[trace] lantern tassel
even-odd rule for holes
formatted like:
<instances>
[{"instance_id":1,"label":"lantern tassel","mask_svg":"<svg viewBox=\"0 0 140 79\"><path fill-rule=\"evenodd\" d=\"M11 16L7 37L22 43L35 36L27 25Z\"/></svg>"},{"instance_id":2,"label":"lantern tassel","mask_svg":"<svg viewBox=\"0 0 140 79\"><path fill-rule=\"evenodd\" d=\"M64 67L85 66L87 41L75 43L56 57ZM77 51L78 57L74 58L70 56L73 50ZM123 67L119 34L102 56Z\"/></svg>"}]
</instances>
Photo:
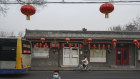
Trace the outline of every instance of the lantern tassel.
<instances>
[{"instance_id":1,"label":"lantern tassel","mask_svg":"<svg viewBox=\"0 0 140 79\"><path fill-rule=\"evenodd\" d=\"M30 15L26 15L26 20L30 20Z\"/></svg>"},{"instance_id":2,"label":"lantern tassel","mask_svg":"<svg viewBox=\"0 0 140 79\"><path fill-rule=\"evenodd\" d=\"M107 12L105 15L105 18L109 18L109 14Z\"/></svg>"}]
</instances>

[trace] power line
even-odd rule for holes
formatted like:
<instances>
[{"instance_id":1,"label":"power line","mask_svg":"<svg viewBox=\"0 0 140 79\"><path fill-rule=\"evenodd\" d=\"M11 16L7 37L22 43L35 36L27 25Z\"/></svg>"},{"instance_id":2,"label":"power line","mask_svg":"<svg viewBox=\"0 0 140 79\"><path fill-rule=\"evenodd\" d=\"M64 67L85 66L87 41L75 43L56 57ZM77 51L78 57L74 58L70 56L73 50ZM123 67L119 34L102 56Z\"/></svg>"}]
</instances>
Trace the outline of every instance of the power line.
<instances>
[{"instance_id":1,"label":"power line","mask_svg":"<svg viewBox=\"0 0 140 79\"><path fill-rule=\"evenodd\" d=\"M38 2L30 2L30 4L92 4L103 3L110 2L108 1L99 1L101 2L97 1L87 1L75 2L77 1L72 2L64 1L65 0L58 2L53 1L55 2L48 1ZM140 3L140 0L130 1L124 1L120 0L122 1L111 1L112 3ZM20 2L21 1L17 2L13 1L9 1L7 2L0 2L0 4L25 4L28 2L22 2L24 1ZM130 5L139 5L137 4L129 4ZM124 5L128 5L128 4L124 4ZM123 4L119 4L121 5Z\"/></svg>"}]
</instances>

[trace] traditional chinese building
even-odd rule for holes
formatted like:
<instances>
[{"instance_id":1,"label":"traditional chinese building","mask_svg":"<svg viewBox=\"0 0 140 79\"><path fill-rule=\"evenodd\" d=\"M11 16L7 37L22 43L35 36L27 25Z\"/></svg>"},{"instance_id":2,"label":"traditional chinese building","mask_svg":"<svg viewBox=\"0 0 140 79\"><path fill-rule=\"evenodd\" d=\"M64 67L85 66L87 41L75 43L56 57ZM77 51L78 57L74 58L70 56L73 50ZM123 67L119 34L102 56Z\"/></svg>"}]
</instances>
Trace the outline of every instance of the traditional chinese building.
<instances>
[{"instance_id":1,"label":"traditional chinese building","mask_svg":"<svg viewBox=\"0 0 140 79\"><path fill-rule=\"evenodd\" d=\"M35 70L57 70L55 69L62 70L72 70L80 63L83 58L83 56L87 56L89 61L89 66L91 66L93 70L109 70L113 69L120 70L118 69L125 70L135 70L140 69L140 48L139 50L140 45L139 40L140 42L140 32L134 32L126 31L122 32L118 31L96 31L76 30L26 30L25 37L26 39L31 41L32 45L32 52L33 50L32 57L32 69Z\"/></svg>"}]
</instances>

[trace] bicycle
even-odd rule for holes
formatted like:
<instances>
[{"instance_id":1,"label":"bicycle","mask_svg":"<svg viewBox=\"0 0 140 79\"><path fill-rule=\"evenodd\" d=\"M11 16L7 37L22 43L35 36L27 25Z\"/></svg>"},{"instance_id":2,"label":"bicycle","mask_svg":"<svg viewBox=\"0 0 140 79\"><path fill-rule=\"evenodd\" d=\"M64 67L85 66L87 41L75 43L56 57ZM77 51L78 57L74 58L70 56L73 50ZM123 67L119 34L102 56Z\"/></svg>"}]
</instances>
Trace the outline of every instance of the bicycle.
<instances>
[{"instance_id":1,"label":"bicycle","mask_svg":"<svg viewBox=\"0 0 140 79\"><path fill-rule=\"evenodd\" d=\"M78 71L86 71L91 72L92 70L90 69L92 68L87 65L86 68L85 66L84 68L82 64L78 64L78 66L73 70Z\"/></svg>"}]
</instances>

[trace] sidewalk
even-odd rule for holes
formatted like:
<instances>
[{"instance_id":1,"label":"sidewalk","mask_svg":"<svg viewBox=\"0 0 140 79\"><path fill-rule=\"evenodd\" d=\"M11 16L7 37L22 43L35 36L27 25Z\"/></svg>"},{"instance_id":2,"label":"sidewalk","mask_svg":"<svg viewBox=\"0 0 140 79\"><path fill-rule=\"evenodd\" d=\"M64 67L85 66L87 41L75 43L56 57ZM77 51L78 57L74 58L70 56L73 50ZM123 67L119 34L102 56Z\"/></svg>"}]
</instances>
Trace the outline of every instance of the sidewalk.
<instances>
[{"instance_id":1,"label":"sidewalk","mask_svg":"<svg viewBox=\"0 0 140 79\"><path fill-rule=\"evenodd\" d=\"M91 70L96 71L140 71L140 69L132 68L120 68L122 67L118 68L111 68L107 67L109 68L105 67L107 68L99 67L95 67L91 68ZM31 68L31 71L52 71L56 70L65 71L74 71L74 68L72 67L67 68L69 67L65 68Z\"/></svg>"}]
</instances>

